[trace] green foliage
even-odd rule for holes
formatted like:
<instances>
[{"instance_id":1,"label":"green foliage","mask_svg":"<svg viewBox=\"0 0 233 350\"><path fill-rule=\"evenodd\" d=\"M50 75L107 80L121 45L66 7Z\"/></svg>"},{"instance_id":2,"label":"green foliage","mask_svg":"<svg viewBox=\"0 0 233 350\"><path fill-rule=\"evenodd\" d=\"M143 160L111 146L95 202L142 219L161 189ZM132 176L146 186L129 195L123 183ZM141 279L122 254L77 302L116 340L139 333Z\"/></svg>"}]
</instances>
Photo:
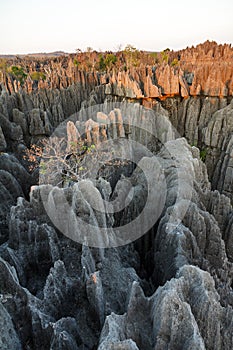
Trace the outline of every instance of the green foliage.
<instances>
[{"instance_id":1,"label":"green foliage","mask_svg":"<svg viewBox=\"0 0 233 350\"><path fill-rule=\"evenodd\" d=\"M40 174L45 175L47 171L47 164L42 160L40 163Z\"/></svg>"},{"instance_id":2,"label":"green foliage","mask_svg":"<svg viewBox=\"0 0 233 350\"><path fill-rule=\"evenodd\" d=\"M85 153L90 153L96 150L96 146L93 144L89 146L85 145L86 144L82 144L79 142L71 141L70 143L69 141L70 148L73 153L77 153L79 151L85 151Z\"/></svg>"},{"instance_id":3,"label":"green foliage","mask_svg":"<svg viewBox=\"0 0 233 350\"><path fill-rule=\"evenodd\" d=\"M202 148L201 150L198 146L198 143L196 139L191 145L191 147L195 147L199 149L200 153L200 158L204 163L206 160L208 151L207 148Z\"/></svg>"},{"instance_id":4,"label":"green foliage","mask_svg":"<svg viewBox=\"0 0 233 350\"><path fill-rule=\"evenodd\" d=\"M78 67L80 64L80 63L75 57L73 61L74 66Z\"/></svg>"},{"instance_id":5,"label":"green foliage","mask_svg":"<svg viewBox=\"0 0 233 350\"><path fill-rule=\"evenodd\" d=\"M46 75L42 72L34 71L36 72L32 72L30 75L31 79L37 81L41 80L39 79L46 80Z\"/></svg>"},{"instance_id":6,"label":"green foliage","mask_svg":"<svg viewBox=\"0 0 233 350\"><path fill-rule=\"evenodd\" d=\"M173 66L173 67L178 65L179 63L178 59L176 58L172 60L174 61L171 62L171 66Z\"/></svg>"},{"instance_id":7,"label":"green foliage","mask_svg":"<svg viewBox=\"0 0 233 350\"><path fill-rule=\"evenodd\" d=\"M98 68L100 71L104 71L112 69L115 64L116 64L117 60L117 56L111 53L112 54L107 54L105 58L104 57L101 53L99 56Z\"/></svg>"},{"instance_id":8,"label":"green foliage","mask_svg":"<svg viewBox=\"0 0 233 350\"><path fill-rule=\"evenodd\" d=\"M167 48L161 52L160 55L160 56L162 60L162 62L168 63L169 59L169 54L170 50L171 49Z\"/></svg>"},{"instance_id":9,"label":"green foliage","mask_svg":"<svg viewBox=\"0 0 233 350\"><path fill-rule=\"evenodd\" d=\"M99 57L98 69L101 71L105 71L106 70L106 66L104 58L102 54L100 54Z\"/></svg>"},{"instance_id":10,"label":"green foliage","mask_svg":"<svg viewBox=\"0 0 233 350\"><path fill-rule=\"evenodd\" d=\"M87 152L88 153L89 153L93 152L96 148L97 147L93 144L89 146L83 145L81 148L81 149Z\"/></svg>"},{"instance_id":11,"label":"green foliage","mask_svg":"<svg viewBox=\"0 0 233 350\"><path fill-rule=\"evenodd\" d=\"M203 162L205 162L207 155L207 149L203 149L201 150L200 151L200 157Z\"/></svg>"},{"instance_id":12,"label":"green foliage","mask_svg":"<svg viewBox=\"0 0 233 350\"><path fill-rule=\"evenodd\" d=\"M166 63L168 63L169 56L168 55L167 51L165 50L161 52L162 61Z\"/></svg>"},{"instance_id":13,"label":"green foliage","mask_svg":"<svg viewBox=\"0 0 233 350\"><path fill-rule=\"evenodd\" d=\"M14 66L12 66L11 69L10 73L12 74L15 79L19 81L22 86L23 86L26 78L27 78L27 74L24 71L22 67Z\"/></svg>"},{"instance_id":14,"label":"green foliage","mask_svg":"<svg viewBox=\"0 0 233 350\"><path fill-rule=\"evenodd\" d=\"M110 69L115 65L117 61L117 57L113 54L107 54L107 55L104 61L105 65L108 69Z\"/></svg>"},{"instance_id":15,"label":"green foliage","mask_svg":"<svg viewBox=\"0 0 233 350\"><path fill-rule=\"evenodd\" d=\"M140 61L140 51L136 49L136 48L129 44L128 44L123 51L126 59L126 64L128 69L131 66L138 66L138 65Z\"/></svg>"},{"instance_id":16,"label":"green foliage","mask_svg":"<svg viewBox=\"0 0 233 350\"><path fill-rule=\"evenodd\" d=\"M191 147L198 147L198 143L196 139L191 145Z\"/></svg>"}]
</instances>

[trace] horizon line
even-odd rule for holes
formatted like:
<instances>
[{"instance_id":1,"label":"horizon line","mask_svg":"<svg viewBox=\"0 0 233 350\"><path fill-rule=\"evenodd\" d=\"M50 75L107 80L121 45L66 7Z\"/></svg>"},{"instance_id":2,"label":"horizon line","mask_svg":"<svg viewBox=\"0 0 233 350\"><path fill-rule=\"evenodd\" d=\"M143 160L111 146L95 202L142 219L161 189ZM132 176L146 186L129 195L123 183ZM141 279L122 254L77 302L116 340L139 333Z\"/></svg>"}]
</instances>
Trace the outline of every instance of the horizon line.
<instances>
[{"instance_id":1,"label":"horizon line","mask_svg":"<svg viewBox=\"0 0 233 350\"><path fill-rule=\"evenodd\" d=\"M54 54L59 53L68 55L71 54L76 54L78 49L74 49L73 51L69 50L65 51L61 49L56 49L58 50L39 50L36 52L11 53L1 53L0 51L0 56L24 56L43 55ZM145 52L161 52L167 48L161 49L145 49L137 47L133 44L127 44L125 45L121 45L121 47L119 50L116 46L112 51L111 49L107 49L105 50L100 48L98 49L88 46L80 51L80 52L84 53L87 52L88 47L89 47L93 50L91 51L102 52L120 52L124 50L124 49L127 45L131 45L137 49L137 50ZM184 48L185 44L182 48L168 48L172 51L180 51L185 50L189 48L196 47L199 45L205 44L206 42L215 43L219 46L222 45L228 45L231 47L233 44L232 42L226 41L225 42L221 41L222 42L212 39L207 39L204 41L200 42L196 44L190 44Z\"/></svg>"}]
</instances>

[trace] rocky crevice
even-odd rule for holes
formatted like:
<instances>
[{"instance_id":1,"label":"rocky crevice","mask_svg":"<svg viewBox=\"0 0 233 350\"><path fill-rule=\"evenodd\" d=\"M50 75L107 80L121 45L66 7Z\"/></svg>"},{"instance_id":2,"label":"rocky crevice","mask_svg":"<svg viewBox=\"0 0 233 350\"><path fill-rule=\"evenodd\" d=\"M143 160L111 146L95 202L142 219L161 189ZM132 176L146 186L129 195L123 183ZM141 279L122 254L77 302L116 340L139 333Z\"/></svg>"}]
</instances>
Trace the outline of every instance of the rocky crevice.
<instances>
[{"instance_id":1,"label":"rocky crevice","mask_svg":"<svg viewBox=\"0 0 233 350\"><path fill-rule=\"evenodd\" d=\"M13 339L20 349L20 344L31 349L49 348L54 349L64 348L71 349L158 349L164 348L203 349L231 349L232 345L231 331L232 327L232 246L229 241L232 235L232 209L229 199L216 191L211 193L206 169L200 158L198 149L188 145L185 139L175 139L171 132L169 140L164 139L164 145L155 155L163 165L167 187L165 207L150 239L152 246L146 243L147 235L142 240L140 250L137 243L114 249L89 248L76 243L57 232L44 210L41 194L45 190L55 194L53 187L44 188L38 187L32 189L29 202L22 198L18 199L17 206L11 209L9 238L7 243L1 246L1 288L2 302L9 318L13 320L16 332ZM87 201L94 194L90 180L85 180L68 189L61 190L75 209L78 202L78 215L88 222L95 220L100 224L106 221L104 216L92 211ZM135 195L121 219L121 225L128 221L128 215L144 204L137 201L143 197L145 188L141 170L135 169L130 178L136 189ZM152 257L154 266L152 274L143 277L142 262L146 255ZM103 190L108 184L106 180L101 180L95 191ZM141 155L144 163L151 164L153 158ZM125 181L119 180L115 189L125 188ZM195 184L190 197L191 203L187 204L191 183ZM182 188L179 189L178 176L182 176ZM81 193L89 193L90 197L80 196ZM170 153L171 148L176 155L175 159ZM131 137L138 137L135 129ZM149 146L148 138L142 138L140 142L147 140ZM160 122L159 113L155 119ZM145 297L142 288L149 295ZM11 341L7 338L4 346ZM150 177L156 176L152 171Z\"/></svg>"},{"instance_id":2,"label":"rocky crevice","mask_svg":"<svg viewBox=\"0 0 233 350\"><path fill-rule=\"evenodd\" d=\"M0 347L4 349L97 349L101 350L118 349L210 349L232 349L233 305L233 264L232 155L233 109L229 74L232 50L229 46L218 46L209 43L179 52L181 71L164 64L155 70L145 66L126 72L111 72L104 76L96 73L76 72L69 58L62 58L49 66L49 80L30 87L28 80L23 90L13 82L5 80L1 89L0 104L0 190L2 198L0 209L0 320L4 332L0 337ZM117 142L119 152L134 155L132 163L122 164L120 168L113 162L107 167L100 169L96 179L91 177L62 188L46 184L37 186L38 173L30 171L22 154L31 144L51 135L60 123L69 141L78 141L78 134L85 135L89 145L109 141L112 146ZM140 214L143 228L148 227L144 236L130 242L133 231L128 232L129 243L119 246L125 237L118 237L115 229L130 222ZM81 244L85 240L94 238L77 225L74 218L81 218L84 223L94 225L95 248ZM123 200L128 204L125 208L114 213L107 213L92 208L93 203L103 209L102 198L119 209ZM127 153L126 140L136 141L146 148L136 148ZM50 210L55 203L61 214L51 219ZM151 210L144 215L143 208L149 199ZM145 111L136 101L154 108ZM104 237L100 228L109 229ZM220 63L225 59L225 74ZM172 52L169 59L177 56Z\"/></svg>"}]
</instances>

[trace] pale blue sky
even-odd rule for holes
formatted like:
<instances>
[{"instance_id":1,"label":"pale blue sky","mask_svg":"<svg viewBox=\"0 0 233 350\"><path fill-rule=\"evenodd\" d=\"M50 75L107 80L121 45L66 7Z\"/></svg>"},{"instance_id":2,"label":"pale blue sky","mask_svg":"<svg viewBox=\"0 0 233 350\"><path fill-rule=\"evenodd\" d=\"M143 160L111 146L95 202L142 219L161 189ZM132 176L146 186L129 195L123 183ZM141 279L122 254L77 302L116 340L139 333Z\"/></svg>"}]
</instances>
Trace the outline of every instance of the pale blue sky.
<instances>
[{"instance_id":1,"label":"pale blue sky","mask_svg":"<svg viewBox=\"0 0 233 350\"><path fill-rule=\"evenodd\" d=\"M85 49L88 45L95 49L114 50L120 43L124 46L129 43L140 49L153 50L162 50L168 47L172 49L183 48L203 42L208 39L223 43L233 43L233 0L198 0L194 1L174 0L142 0L118 0L114 1L99 0L0 0L0 53L18 53L49 52L57 50L62 50L73 53L78 48Z\"/></svg>"}]
</instances>

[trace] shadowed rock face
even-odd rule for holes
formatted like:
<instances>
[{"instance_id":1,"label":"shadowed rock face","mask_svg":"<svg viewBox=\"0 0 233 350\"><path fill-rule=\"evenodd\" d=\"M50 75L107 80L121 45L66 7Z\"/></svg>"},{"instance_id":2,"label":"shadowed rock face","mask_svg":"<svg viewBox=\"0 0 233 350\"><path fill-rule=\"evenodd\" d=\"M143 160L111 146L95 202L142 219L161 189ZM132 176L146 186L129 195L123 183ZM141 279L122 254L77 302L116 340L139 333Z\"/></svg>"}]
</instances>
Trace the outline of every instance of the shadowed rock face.
<instances>
[{"instance_id":1,"label":"shadowed rock face","mask_svg":"<svg viewBox=\"0 0 233 350\"><path fill-rule=\"evenodd\" d=\"M232 122L232 102L226 98L210 97L191 97L184 99L178 98L169 98L160 102L156 101L153 108L155 112L168 116L173 125L178 131L181 136L185 136L190 144L198 146L201 151L201 156L207 166L209 176L211 180L213 189L217 189L222 193L232 198L232 133L233 129ZM101 104L107 99L108 103L117 101L116 97L105 95L105 90L104 86L95 87L87 101L84 97L88 95L88 90L83 94L81 94L82 88L77 85L73 85L65 90L55 90L41 91L37 94L26 95L25 93L14 94L10 96L5 92L2 91L0 99L0 117L2 133L0 140L2 144L3 150L12 151L20 155L23 149L30 144L50 135L53 129L66 119L80 110L79 116L83 121L87 121L86 110L97 104ZM101 135L102 139L106 136Z\"/></svg>"},{"instance_id":2,"label":"shadowed rock face","mask_svg":"<svg viewBox=\"0 0 233 350\"><path fill-rule=\"evenodd\" d=\"M142 66L129 72L103 74L75 72L71 58L62 58L52 63L49 78L30 89L28 80L23 91L15 92L18 88L14 82L5 81L9 93L2 87L0 99L0 229L0 319L1 326L0 349L101 349L143 349L147 350L188 349L231 350L233 346L233 265L232 154L233 110L228 72L231 62L232 49L228 46L219 46L208 43L180 52L180 68L162 65L155 70ZM127 153L124 139L137 141L147 149L135 147L132 152L135 162L124 164L119 168L114 162L98 171L98 182L91 177L63 189L49 185L38 185L38 174L30 171L22 153L30 144L50 135L59 124L79 111L78 122L73 118L64 124L69 145L85 134L88 144L98 145L108 140L112 146L117 142L119 151ZM149 227L146 233L135 241L129 239L126 245L114 247L114 242L122 242L123 238L117 236L117 228L128 224L141 214L141 227ZM147 96L152 98L153 111L145 112L139 104L124 102L119 110L116 103L126 97L133 98ZM77 227L76 218L91 226L96 248L81 244L77 238L88 239L83 225ZM120 210L105 213L102 199ZM59 212L55 219L49 214L55 205ZM151 211L142 214L148 200ZM137 130L134 122L150 132ZM106 228L108 233L100 238L102 228ZM219 73L214 74L215 65L220 64ZM224 82L227 78L229 87L226 93ZM170 52L169 60L176 58L175 53ZM224 57L225 73L220 70ZM124 119L127 114L131 116L130 122ZM128 239L135 233L128 230ZM157 101L164 93L168 97ZM122 202L128 204L121 209Z\"/></svg>"},{"instance_id":3,"label":"shadowed rock face","mask_svg":"<svg viewBox=\"0 0 233 350\"><path fill-rule=\"evenodd\" d=\"M232 199L232 158L233 106L232 99L229 105L226 99L210 98L201 99L195 98L190 98L182 101L173 99L168 99L162 103L163 107L168 110L170 119L181 135L186 137L190 144L198 146L201 150L201 155L206 164L209 176L211 180L213 188L218 190Z\"/></svg>"},{"instance_id":4,"label":"shadowed rock face","mask_svg":"<svg viewBox=\"0 0 233 350\"><path fill-rule=\"evenodd\" d=\"M120 248L106 250L81 246L57 232L53 227L45 211L40 197L41 187L34 188L30 195L30 203L19 197L17 205L11 209L9 241L1 247L1 290L4 306L12 319L20 341L33 349L48 348L91 349L99 343L99 349L158 349L173 348L194 349L231 349L232 345L231 333L233 316L232 281L232 208L228 199L217 192L211 192L205 167L199 158L197 148L190 148L184 138L166 142L158 156L163 165L167 181L166 203L158 227L137 242ZM88 222L96 221L101 227L107 219L92 211L87 211L87 200L76 192L85 190L85 186L75 186L63 191L79 217ZM143 203L137 201L144 196L145 188L141 182L141 171L136 168L131 178L136 189L134 198L120 220L122 225L128 220L129 214L139 210ZM181 191L176 190L177 182L177 173L180 169L183 175ZM186 206L187 196L190 181L194 181L190 204ZM168 152L169 146L176 150L176 159L172 159ZM107 183L99 182L97 191L103 190ZM153 266L152 274L145 273L149 263ZM144 162L151 163L152 158L144 158ZM119 181L118 190L124 184ZM113 226L114 219L108 223ZM54 189L50 185L49 192ZM145 297L144 292L151 296Z\"/></svg>"}]
</instances>

